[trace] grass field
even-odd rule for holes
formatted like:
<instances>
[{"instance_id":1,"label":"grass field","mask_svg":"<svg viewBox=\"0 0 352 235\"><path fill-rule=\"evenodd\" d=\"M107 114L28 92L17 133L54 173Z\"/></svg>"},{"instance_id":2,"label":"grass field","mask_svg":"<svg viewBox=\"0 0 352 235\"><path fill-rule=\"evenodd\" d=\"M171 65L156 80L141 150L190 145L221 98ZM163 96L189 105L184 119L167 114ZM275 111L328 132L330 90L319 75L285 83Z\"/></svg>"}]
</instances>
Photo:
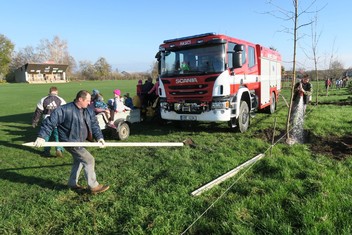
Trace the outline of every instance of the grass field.
<instances>
[{"instance_id":1,"label":"grass field","mask_svg":"<svg viewBox=\"0 0 352 235\"><path fill-rule=\"evenodd\" d=\"M352 150L352 106L338 104L349 96L345 90L331 90L328 97L324 91L319 92L319 101L334 101L335 103L308 107L305 122L307 143L290 146L279 140L270 152L274 124L276 119L275 140L285 131L287 108L282 98L274 115L258 113L252 121L248 132L241 134L229 130L226 123L185 126L181 129L172 125L161 125L157 123L145 122L132 125L128 142L179 142L189 138L194 140L196 147L149 147L89 149L96 159L96 169L98 182L111 185L111 189L102 194L94 195L68 190L66 186L71 167L71 156L65 152L63 158L45 158L40 155L41 149L25 147L21 143L35 140L38 128L33 129L30 124L36 104L48 91L51 84L38 85L20 84L0 84L0 234L182 234L286 234L352 234ZM117 88L135 95L136 81L103 81L56 84L62 97L67 101L72 101L79 89L99 89L106 99L112 97L112 91ZM205 184L259 154L265 153L265 158L219 185L199 196L193 197L190 193ZM87 185L82 174L81 185ZM284 97L288 97L288 91L283 91Z\"/></svg>"}]
</instances>

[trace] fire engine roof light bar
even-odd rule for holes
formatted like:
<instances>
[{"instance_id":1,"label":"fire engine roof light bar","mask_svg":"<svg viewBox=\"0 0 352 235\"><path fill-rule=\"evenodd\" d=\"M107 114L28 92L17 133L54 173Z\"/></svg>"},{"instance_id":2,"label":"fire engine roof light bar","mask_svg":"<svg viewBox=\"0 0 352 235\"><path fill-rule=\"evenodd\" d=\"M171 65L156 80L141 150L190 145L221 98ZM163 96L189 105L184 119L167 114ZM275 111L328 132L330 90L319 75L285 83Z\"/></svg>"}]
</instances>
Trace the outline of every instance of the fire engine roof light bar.
<instances>
[{"instance_id":1,"label":"fire engine roof light bar","mask_svg":"<svg viewBox=\"0 0 352 235\"><path fill-rule=\"evenodd\" d=\"M185 40L195 38L208 36L215 35L217 34L213 32L208 32L210 33L206 33L197 35L188 36L179 38L170 39L168 40L164 40L164 43L168 43L181 40Z\"/></svg>"}]
</instances>

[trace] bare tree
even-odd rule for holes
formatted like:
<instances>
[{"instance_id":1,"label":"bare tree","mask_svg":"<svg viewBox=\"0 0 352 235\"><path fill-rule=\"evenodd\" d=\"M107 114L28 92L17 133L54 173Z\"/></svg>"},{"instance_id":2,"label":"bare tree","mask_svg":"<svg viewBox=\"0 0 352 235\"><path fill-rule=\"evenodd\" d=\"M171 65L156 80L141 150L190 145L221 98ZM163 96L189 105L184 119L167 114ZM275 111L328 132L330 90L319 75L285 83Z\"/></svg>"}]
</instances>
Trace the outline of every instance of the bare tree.
<instances>
[{"instance_id":1,"label":"bare tree","mask_svg":"<svg viewBox=\"0 0 352 235\"><path fill-rule=\"evenodd\" d=\"M158 73L158 63L156 60L151 66L151 77L154 78L158 78L159 74Z\"/></svg>"},{"instance_id":2,"label":"bare tree","mask_svg":"<svg viewBox=\"0 0 352 235\"><path fill-rule=\"evenodd\" d=\"M337 60L332 61L330 65L329 70L330 77L334 79L335 80L341 78L341 76L342 76L345 69L344 70L344 66L339 60L335 59Z\"/></svg>"},{"instance_id":3,"label":"bare tree","mask_svg":"<svg viewBox=\"0 0 352 235\"><path fill-rule=\"evenodd\" d=\"M314 24L311 25L311 29L312 41L311 40L312 46L312 51L314 64L314 68L316 80L316 89L315 87L316 93L316 105L318 105L318 97L319 85L318 62L319 58L317 54L318 54L318 44L321 34L322 33L317 34L316 30L317 30L318 17L317 14L315 15Z\"/></svg>"},{"instance_id":4,"label":"bare tree","mask_svg":"<svg viewBox=\"0 0 352 235\"><path fill-rule=\"evenodd\" d=\"M54 36L53 41L49 41L48 39L42 39L39 45L35 48L31 46L28 46L19 50L18 52L13 54L11 65L11 69L12 71L23 65L27 63L44 63L49 61L55 63L61 64L65 64L69 65L69 66L66 72L69 75L71 75L73 70L76 68L76 63L74 58L69 54L68 49L67 43L65 40L61 40L58 36Z\"/></svg>"},{"instance_id":5,"label":"bare tree","mask_svg":"<svg viewBox=\"0 0 352 235\"><path fill-rule=\"evenodd\" d=\"M289 135L290 131L290 126L291 112L293 104L294 86L296 82L296 58L297 38L297 33L298 27L297 29L298 13L298 0L294 0L294 13L293 20L294 24L293 43L294 41L293 48L293 76L291 84L291 93L289 107L286 124L286 128L287 138L288 139L291 137Z\"/></svg>"},{"instance_id":6,"label":"bare tree","mask_svg":"<svg viewBox=\"0 0 352 235\"><path fill-rule=\"evenodd\" d=\"M13 54L11 64L11 71L13 71L27 63L40 63L40 57L36 52L32 46L28 46L26 47L21 49Z\"/></svg>"},{"instance_id":7,"label":"bare tree","mask_svg":"<svg viewBox=\"0 0 352 235\"><path fill-rule=\"evenodd\" d=\"M291 85L291 93L289 107L287 117L286 125L287 139L289 139L290 127L291 112L293 105L294 87L296 83L296 66L297 62L296 58L297 50L297 41L302 38L304 34L298 36L298 31L303 27L311 25L314 22L311 20L306 23L298 24L298 19L304 14L310 14L312 13L309 9L315 4L316 0L314 0L304 9L300 11L298 5L298 0L292 0L294 11L289 11L282 8L278 6L274 5L272 1L269 1L269 3L275 6L277 10L276 12L268 12L268 13L279 19L287 21L293 21L293 29L289 28L283 28L282 32L293 34L293 58L292 62L293 66ZM280 15L277 15L277 11L278 13Z\"/></svg>"},{"instance_id":8,"label":"bare tree","mask_svg":"<svg viewBox=\"0 0 352 235\"><path fill-rule=\"evenodd\" d=\"M68 64L68 58L69 56L67 43L65 40L61 40L58 36L55 36L51 42L47 39L42 39L38 47L37 46L38 53L41 57L42 62L51 61L55 63L64 64Z\"/></svg>"}]
</instances>

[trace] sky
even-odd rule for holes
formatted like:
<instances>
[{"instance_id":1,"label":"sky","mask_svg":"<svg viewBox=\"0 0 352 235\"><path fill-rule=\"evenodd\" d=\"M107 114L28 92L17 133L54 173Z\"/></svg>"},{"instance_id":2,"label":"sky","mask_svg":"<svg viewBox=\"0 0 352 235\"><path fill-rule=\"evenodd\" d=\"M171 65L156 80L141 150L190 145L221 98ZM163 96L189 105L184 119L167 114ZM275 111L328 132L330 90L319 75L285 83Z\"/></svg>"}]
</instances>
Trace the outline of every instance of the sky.
<instances>
[{"instance_id":1,"label":"sky","mask_svg":"<svg viewBox=\"0 0 352 235\"><path fill-rule=\"evenodd\" d=\"M0 33L6 36L15 46L15 52L28 46L37 47L44 38L52 41L55 36L67 42L70 55L74 57L78 65L80 61L89 61L94 63L101 57L105 58L114 70L132 72L146 72L150 71L160 44L165 40L175 38L210 32L226 35L277 49L282 56L283 64L286 70L292 69L293 51L293 21L285 19L284 13L290 14L294 11L293 0L248 0L244 1L228 0L180 0L174 1L148 0L65 0L55 1L33 0L12 0L0 2L1 15L0 28ZM302 13L298 19L299 31L299 39L297 43L297 67L302 69L309 70L313 69L311 26L302 26L313 21L317 15L316 26L312 28L319 37L317 48L318 68L327 68L331 60L337 60L346 68L352 67L352 47L350 43L352 36L352 30L350 29L352 0L299 0L299 12Z\"/></svg>"}]
</instances>

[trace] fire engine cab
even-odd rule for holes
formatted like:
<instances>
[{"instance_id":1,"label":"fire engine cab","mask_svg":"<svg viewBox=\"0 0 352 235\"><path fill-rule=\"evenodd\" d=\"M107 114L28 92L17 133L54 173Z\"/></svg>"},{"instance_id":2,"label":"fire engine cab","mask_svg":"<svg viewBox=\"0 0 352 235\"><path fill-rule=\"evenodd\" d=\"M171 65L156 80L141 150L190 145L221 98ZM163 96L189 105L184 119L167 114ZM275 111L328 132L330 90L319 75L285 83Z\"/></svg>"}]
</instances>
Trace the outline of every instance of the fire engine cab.
<instances>
[{"instance_id":1,"label":"fire engine cab","mask_svg":"<svg viewBox=\"0 0 352 235\"><path fill-rule=\"evenodd\" d=\"M273 114L281 87L281 56L277 51L252 43L227 36L213 33L204 34L167 40L160 46L156 57L159 63L159 92L161 117L166 120L183 121L228 122L230 127L238 129L240 132L244 132L249 128L250 116L258 110L265 110Z\"/></svg>"}]
</instances>

